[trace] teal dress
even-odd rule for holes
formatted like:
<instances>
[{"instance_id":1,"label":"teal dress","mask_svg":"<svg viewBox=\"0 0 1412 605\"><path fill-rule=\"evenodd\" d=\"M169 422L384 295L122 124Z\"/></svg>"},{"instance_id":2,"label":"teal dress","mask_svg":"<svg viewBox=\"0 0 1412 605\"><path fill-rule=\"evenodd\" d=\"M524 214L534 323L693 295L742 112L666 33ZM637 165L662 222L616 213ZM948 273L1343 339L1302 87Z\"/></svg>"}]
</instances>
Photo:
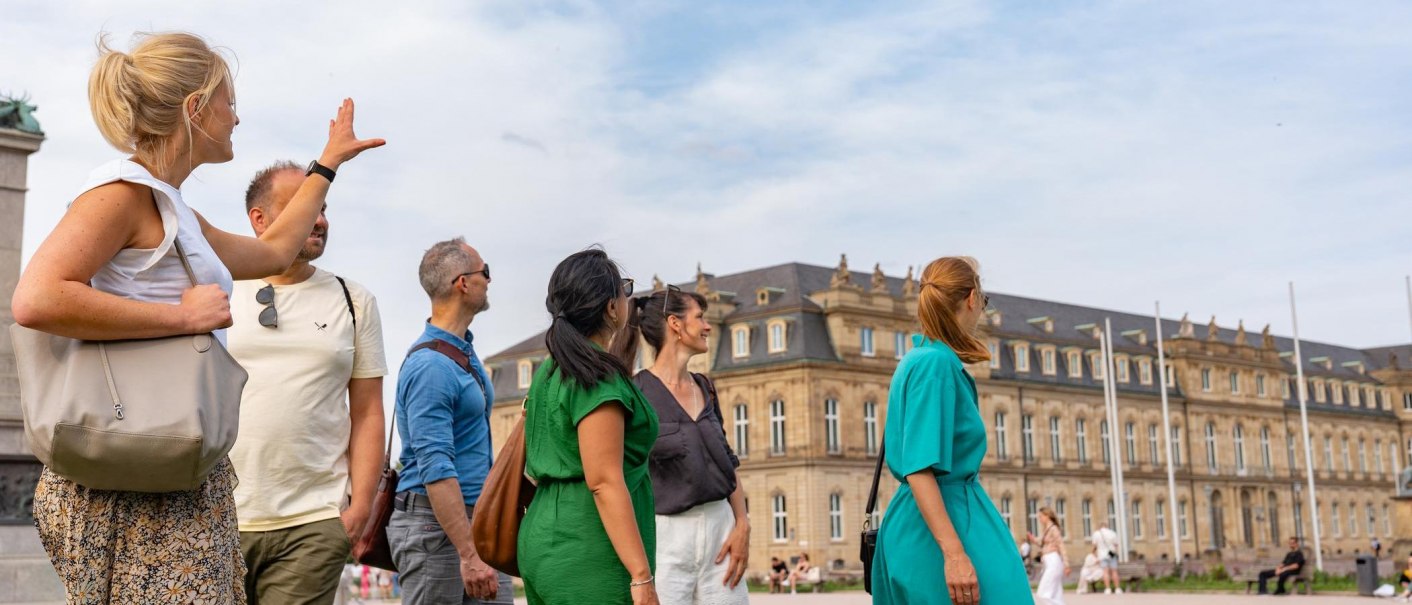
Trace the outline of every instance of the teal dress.
<instances>
[{"instance_id":1,"label":"teal dress","mask_svg":"<svg viewBox=\"0 0 1412 605\"><path fill-rule=\"evenodd\" d=\"M914 335L914 348L902 359L891 381L885 437L886 461L891 473L901 484L888 505L879 531L873 567L873 603L878 604L951 604L946 582L942 552L926 525L905 476L929 469L935 474L948 515L977 573L981 605L1033 605L1030 587L1014 538L977 479L986 448L986 429L978 410L975 383L953 350L945 344Z\"/></svg>"}]
</instances>

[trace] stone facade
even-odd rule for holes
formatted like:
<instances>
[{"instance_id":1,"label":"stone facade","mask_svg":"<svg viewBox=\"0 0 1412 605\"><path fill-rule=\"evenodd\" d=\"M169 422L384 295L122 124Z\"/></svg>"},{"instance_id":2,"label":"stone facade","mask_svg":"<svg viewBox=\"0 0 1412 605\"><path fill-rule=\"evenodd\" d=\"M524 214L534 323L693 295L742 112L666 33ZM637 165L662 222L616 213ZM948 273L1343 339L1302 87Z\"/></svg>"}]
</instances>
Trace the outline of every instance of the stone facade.
<instances>
[{"instance_id":1,"label":"stone facade","mask_svg":"<svg viewBox=\"0 0 1412 605\"><path fill-rule=\"evenodd\" d=\"M62 588L39 542L30 513L35 484L41 467L25 444L14 358L8 328L13 322L10 301L20 273L24 208L28 156L38 150L43 140L42 136L0 127L0 328L0 388L0 603L26 603L63 600Z\"/></svg>"},{"instance_id":2,"label":"stone facade","mask_svg":"<svg viewBox=\"0 0 1412 605\"><path fill-rule=\"evenodd\" d=\"M1077 568L1088 548L1087 535L1113 514L1101 374L1095 372L1099 325L1112 318L1119 408L1115 455L1124 463L1132 557L1162 562L1172 556L1171 523L1176 522L1184 558L1241 559L1280 553L1288 536L1312 537L1298 403L1293 388L1292 341L1210 325L1199 331L1187 320L1162 322L1171 382L1168 392L1176 455L1177 505L1169 501L1153 318L993 293L983 329L995 359L969 368L979 384L980 410L990 433L981 482L1020 540L1041 505L1061 512L1071 564ZM699 272L694 288L710 299L711 352L692 361L694 370L710 372L718 387L729 440L740 454L752 525L752 571L762 573L772 555L787 558L807 551L815 562L848 574L859 569L857 540L886 412L890 375L916 332L916 282L847 270L845 258L837 269L793 264L716 277ZM1305 342L1303 348L1325 559L1346 560L1378 536L1386 551L1412 548L1394 537L1408 535L1409 501L1395 499L1396 475L1412 458L1412 370L1399 368L1395 357L1412 358L1412 346L1364 350ZM498 443L514 424L529 373L545 356L542 333L488 358L498 392L493 430ZM884 505L898 484L887 476L880 491Z\"/></svg>"}]
</instances>

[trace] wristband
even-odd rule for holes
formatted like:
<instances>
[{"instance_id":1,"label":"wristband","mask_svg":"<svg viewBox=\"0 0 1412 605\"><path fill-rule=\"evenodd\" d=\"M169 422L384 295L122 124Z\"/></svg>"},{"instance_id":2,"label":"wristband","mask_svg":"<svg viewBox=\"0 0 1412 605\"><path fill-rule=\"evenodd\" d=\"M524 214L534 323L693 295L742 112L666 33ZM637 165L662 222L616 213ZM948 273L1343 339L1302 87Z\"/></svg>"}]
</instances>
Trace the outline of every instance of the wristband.
<instances>
[{"instance_id":1,"label":"wristband","mask_svg":"<svg viewBox=\"0 0 1412 605\"><path fill-rule=\"evenodd\" d=\"M306 172L306 176L313 174L318 174L324 177L331 183L335 180L336 173L334 170L320 164L317 160L312 160L308 166Z\"/></svg>"},{"instance_id":2,"label":"wristband","mask_svg":"<svg viewBox=\"0 0 1412 605\"><path fill-rule=\"evenodd\" d=\"M643 581L639 582L630 582L630 588L634 588L654 583L655 579L655 576L650 576L649 578Z\"/></svg>"}]
</instances>

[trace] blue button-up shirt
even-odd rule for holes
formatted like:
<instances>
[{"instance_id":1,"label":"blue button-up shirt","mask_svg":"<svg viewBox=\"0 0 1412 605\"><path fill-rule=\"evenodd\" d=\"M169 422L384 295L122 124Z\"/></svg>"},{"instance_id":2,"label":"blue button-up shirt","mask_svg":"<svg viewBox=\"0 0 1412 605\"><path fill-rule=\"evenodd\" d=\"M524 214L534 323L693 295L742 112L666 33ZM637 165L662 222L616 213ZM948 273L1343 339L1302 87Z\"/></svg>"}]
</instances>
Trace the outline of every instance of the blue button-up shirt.
<instances>
[{"instance_id":1,"label":"blue button-up shirt","mask_svg":"<svg viewBox=\"0 0 1412 605\"><path fill-rule=\"evenodd\" d=\"M471 505L477 501L492 464L492 446L488 417L494 394L488 375L472 347L473 336L468 330L462 339L429 323L414 346L437 338L454 345L469 356L472 371L480 378L480 382L444 354L428 349L417 350L407 357L399 374L394 412L402 448L399 458L403 466L397 489L426 495L426 484L449 478L457 478L466 504Z\"/></svg>"}]
</instances>

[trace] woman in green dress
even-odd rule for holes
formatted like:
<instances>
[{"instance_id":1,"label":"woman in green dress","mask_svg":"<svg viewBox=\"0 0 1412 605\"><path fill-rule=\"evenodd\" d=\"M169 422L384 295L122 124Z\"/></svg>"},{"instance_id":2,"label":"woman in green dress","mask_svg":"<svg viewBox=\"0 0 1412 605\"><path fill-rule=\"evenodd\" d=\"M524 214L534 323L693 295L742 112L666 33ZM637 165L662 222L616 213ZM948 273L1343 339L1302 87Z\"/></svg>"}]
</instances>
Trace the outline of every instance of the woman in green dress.
<instances>
[{"instance_id":1,"label":"woman in green dress","mask_svg":"<svg viewBox=\"0 0 1412 605\"><path fill-rule=\"evenodd\" d=\"M621 277L618 267L601 249L591 249L569 256L557 266L550 280L546 305L553 319L545 339L549 355L532 380L525 407L526 472L539 486L522 522L518 539L518 560L529 604L658 604L653 575L655 537L654 500L647 462L659 429L656 413L631 380L629 363L612 346L628 342L621 336L635 306L629 303L633 281Z\"/></svg>"},{"instance_id":2,"label":"woman in green dress","mask_svg":"<svg viewBox=\"0 0 1412 605\"><path fill-rule=\"evenodd\" d=\"M872 569L874 604L1032 605L1028 581L1013 536L978 481L978 473L986 448L986 430L978 410L975 383L962 364L989 360L988 347L973 334L987 304L974 259L948 256L932 262L922 274L918 312L924 336L914 336L914 348L906 354L896 370L890 387L885 436L886 463L900 485L887 507L879 532Z\"/></svg>"}]
</instances>

